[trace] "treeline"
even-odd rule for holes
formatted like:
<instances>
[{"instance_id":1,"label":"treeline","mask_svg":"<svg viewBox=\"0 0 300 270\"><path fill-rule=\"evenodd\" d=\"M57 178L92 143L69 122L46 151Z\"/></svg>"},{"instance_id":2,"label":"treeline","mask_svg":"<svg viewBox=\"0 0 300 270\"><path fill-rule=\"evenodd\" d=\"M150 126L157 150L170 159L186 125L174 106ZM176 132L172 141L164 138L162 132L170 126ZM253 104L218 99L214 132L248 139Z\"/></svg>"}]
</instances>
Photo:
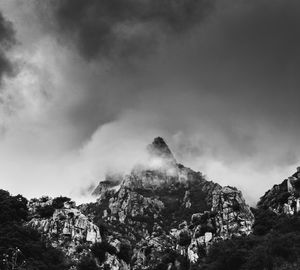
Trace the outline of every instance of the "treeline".
<instances>
[{"instance_id":1,"label":"treeline","mask_svg":"<svg viewBox=\"0 0 300 270\"><path fill-rule=\"evenodd\" d=\"M60 251L41 241L41 238L37 231L23 225L28 219L27 199L20 195L12 196L6 191L0 189L0 269L6 270L10 269L29 270L64 270L70 268L65 261L63 254Z\"/></svg>"}]
</instances>

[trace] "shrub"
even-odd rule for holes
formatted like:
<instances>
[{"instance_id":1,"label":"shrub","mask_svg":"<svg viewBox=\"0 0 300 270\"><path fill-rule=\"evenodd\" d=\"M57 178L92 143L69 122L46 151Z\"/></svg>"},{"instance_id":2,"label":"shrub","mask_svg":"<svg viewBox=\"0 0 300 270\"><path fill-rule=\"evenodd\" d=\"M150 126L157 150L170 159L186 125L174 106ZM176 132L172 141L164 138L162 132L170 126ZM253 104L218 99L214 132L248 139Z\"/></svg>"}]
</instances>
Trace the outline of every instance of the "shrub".
<instances>
[{"instance_id":1,"label":"shrub","mask_svg":"<svg viewBox=\"0 0 300 270\"><path fill-rule=\"evenodd\" d=\"M191 237L188 232L184 231L185 232L181 232L179 235L179 239L178 244L182 246L188 246L191 242Z\"/></svg>"},{"instance_id":2,"label":"shrub","mask_svg":"<svg viewBox=\"0 0 300 270\"><path fill-rule=\"evenodd\" d=\"M237 211L235 212L240 211L240 204L236 201L235 200L232 207L233 211Z\"/></svg>"},{"instance_id":3,"label":"shrub","mask_svg":"<svg viewBox=\"0 0 300 270\"><path fill-rule=\"evenodd\" d=\"M2 190L0 190L0 224L7 223L7 222L16 221L18 222L26 219L28 215L27 202L25 198L20 195L14 196L10 196L9 192Z\"/></svg>"},{"instance_id":4,"label":"shrub","mask_svg":"<svg viewBox=\"0 0 300 270\"><path fill-rule=\"evenodd\" d=\"M297 179L294 183L294 187L298 190L300 189L300 179Z\"/></svg>"},{"instance_id":5,"label":"shrub","mask_svg":"<svg viewBox=\"0 0 300 270\"><path fill-rule=\"evenodd\" d=\"M90 257L86 257L88 256L84 257L83 257L79 263L77 267L78 270L97 270L99 269L96 264L94 260Z\"/></svg>"},{"instance_id":6,"label":"shrub","mask_svg":"<svg viewBox=\"0 0 300 270\"><path fill-rule=\"evenodd\" d=\"M52 205L55 209L59 209L63 208L65 202L69 202L71 199L67 197L59 196L61 197L57 197L53 199Z\"/></svg>"},{"instance_id":7,"label":"shrub","mask_svg":"<svg viewBox=\"0 0 300 270\"><path fill-rule=\"evenodd\" d=\"M100 242L102 243L97 243L93 245L91 251L92 249L92 254L98 259L100 263L103 263L105 260L105 253L107 252L111 254L112 255L117 254L117 252L116 248L109 244L110 243L104 242Z\"/></svg>"},{"instance_id":8,"label":"shrub","mask_svg":"<svg viewBox=\"0 0 300 270\"><path fill-rule=\"evenodd\" d=\"M267 210L261 209L253 209L253 212L255 217L255 221L253 227L253 231L255 235L264 235L270 231L275 225L277 221L276 221L278 217L277 216L275 213L268 209Z\"/></svg>"},{"instance_id":9,"label":"shrub","mask_svg":"<svg viewBox=\"0 0 300 270\"><path fill-rule=\"evenodd\" d=\"M41 241L41 237L37 231L23 225L23 221L27 216L28 213L26 205L27 200L21 196L12 196L6 191L0 190L0 223L1 223L0 230L0 269L7 269L6 265L2 264L5 255L8 255L10 261L11 260L12 250L20 249L19 256L20 260L25 260L26 264L23 269L33 270L37 269L42 270L64 270L69 269L69 266L65 263L63 254L59 250L47 245ZM5 217L5 222L1 221Z\"/></svg>"},{"instance_id":10,"label":"shrub","mask_svg":"<svg viewBox=\"0 0 300 270\"><path fill-rule=\"evenodd\" d=\"M124 261L128 264L130 263L132 254L131 249L131 247L129 245L122 243L120 247L120 250L117 255L118 258L123 260Z\"/></svg>"},{"instance_id":11,"label":"shrub","mask_svg":"<svg viewBox=\"0 0 300 270\"><path fill-rule=\"evenodd\" d=\"M37 212L41 218L50 218L53 214L55 210L55 208L51 205L45 205L47 206L39 207L37 208Z\"/></svg>"},{"instance_id":12,"label":"shrub","mask_svg":"<svg viewBox=\"0 0 300 270\"><path fill-rule=\"evenodd\" d=\"M277 202L283 205L285 203L287 203L288 199L288 198L291 194L289 192L285 192L280 194L279 194L277 198Z\"/></svg>"}]
</instances>

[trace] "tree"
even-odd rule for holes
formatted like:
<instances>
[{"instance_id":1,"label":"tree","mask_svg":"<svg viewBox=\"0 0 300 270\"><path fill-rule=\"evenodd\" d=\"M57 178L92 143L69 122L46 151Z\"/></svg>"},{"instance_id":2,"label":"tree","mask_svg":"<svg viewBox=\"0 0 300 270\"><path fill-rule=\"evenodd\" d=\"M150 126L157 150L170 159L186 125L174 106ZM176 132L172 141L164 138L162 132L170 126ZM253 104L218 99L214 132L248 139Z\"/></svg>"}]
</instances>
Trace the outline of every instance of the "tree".
<instances>
[{"instance_id":1,"label":"tree","mask_svg":"<svg viewBox=\"0 0 300 270\"><path fill-rule=\"evenodd\" d=\"M88 256L86 256L82 258L77 267L78 270L97 270L99 269L96 264L95 261L95 260Z\"/></svg>"},{"instance_id":2,"label":"tree","mask_svg":"<svg viewBox=\"0 0 300 270\"><path fill-rule=\"evenodd\" d=\"M117 252L116 248L109 244L110 243L104 242L100 242L102 243L97 243L93 245L91 251L92 249L92 254L98 259L100 263L103 263L105 260L105 256L106 252L111 253L109 254L113 255L117 254Z\"/></svg>"},{"instance_id":3,"label":"tree","mask_svg":"<svg viewBox=\"0 0 300 270\"><path fill-rule=\"evenodd\" d=\"M59 209L63 208L65 202L67 202L71 201L71 199L67 197L59 196L61 197L57 197L53 199L52 205L55 209Z\"/></svg>"},{"instance_id":4,"label":"tree","mask_svg":"<svg viewBox=\"0 0 300 270\"><path fill-rule=\"evenodd\" d=\"M28 216L27 201L22 195L12 196L6 191L0 189L0 224L1 222L0 231L0 269L9 270L7 269L46 270L65 270L69 268L64 259L62 252L42 242L40 234L35 230L23 225Z\"/></svg>"}]
</instances>

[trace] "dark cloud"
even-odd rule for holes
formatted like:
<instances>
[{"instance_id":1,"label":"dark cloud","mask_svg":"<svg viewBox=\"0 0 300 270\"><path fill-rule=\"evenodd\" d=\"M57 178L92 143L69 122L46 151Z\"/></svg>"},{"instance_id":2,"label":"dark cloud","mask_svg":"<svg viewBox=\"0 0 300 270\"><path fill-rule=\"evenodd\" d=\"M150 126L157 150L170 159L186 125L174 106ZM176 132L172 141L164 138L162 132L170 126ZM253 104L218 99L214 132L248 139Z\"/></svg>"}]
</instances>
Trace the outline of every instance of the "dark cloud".
<instances>
[{"instance_id":1,"label":"dark cloud","mask_svg":"<svg viewBox=\"0 0 300 270\"><path fill-rule=\"evenodd\" d=\"M218 157L233 161L240 158L253 158L263 146L259 141L258 129L272 130L273 136L272 140L277 141L291 133L295 136L300 135L300 130L297 126L300 109L299 103L300 41L299 29L300 21L300 5L296 0L282 1L278 0L230 1L176 1L148 0L142 1L132 0L124 1L118 0L96 1L66 0L62 1L48 1L44 10L46 26L52 26L53 33L61 38L64 44L73 45L86 59L103 58L107 57L119 60L121 56L131 59L139 54L138 71L129 70L126 64L116 71L108 68L107 75L88 75L88 79L81 79L80 83L85 93L80 101L70 109L70 118L74 125L83 129L84 141L101 125L113 121L126 110L130 108L159 113L166 122L162 127L171 134L181 130L187 130L189 125L198 126L197 120L190 121L192 117L201 119L210 125L210 130L223 135L213 152L222 153ZM145 57L163 38L167 39L150 58ZM106 65L105 61L101 61L100 66ZM183 99L183 91L188 99ZM197 142L197 144L207 144L207 142Z\"/></svg>"},{"instance_id":2,"label":"dark cloud","mask_svg":"<svg viewBox=\"0 0 300 270\"><path fill-rule=\"evenodd\" d=\"M7 55L7 50L9 50L16 42L15 37L15 33L12 24L4 18L1 12L0 13L0 84L4 75L11 75L13 71L13 65Z\"/></svg>"},{"instance_id":3,"label":"dark cloud","mask_svg":"<svg viewBox=\"0 0 300 270\"><path fill-rule=\"evenodd\" d=\"M88 140L99 126L114 120L124 111L138 103L139 93L146 91L155 83L155 78L150 78L146 69L148 56L156 56L161 47L166 48L164 44L180 39L203 21L214 8L214 1L204 0L126 0L88 0L38 1L32 0L38 12L45 33L49 34L57 40L64 48L68 48L73 58L72 63L64 69L65 79L70 81L66 87L71 88L82 88L82 98L68 110L68 121L79 129L76 133L79 138L76 143ZM83 56L79 60L77 55ZM149 69L153 70L152 63ZM89 65L85 64L86 59Z\"/></svg>"},{"instance_id":4,"label":"dark cloud","mask_svg":"<svg viewBox=\"0 0 300 270\"><path fill-rule=\"evenodd\" d=\"M214 48L207 59L209 72L214 76L206 79L202 77L202 81L209 84L210 89L218 89L217 93L218 97L223 99L230 106L234 105L231 111L245 114L253 121L266 121L266 125L272 125L275 129L289 131L293 130L299 135L299 129L295 130L300 112L299 102L300 94L299 90L300 84L299 74L300 70L300 21L300 1L265 1L252 1L248 3L242 1L233 8L228 8L220 17L220 24L211 29L216 37L213 41L220 45Z\"/></svg>"},{"instance_id":5,"label":"dark cloud","mask_svg":"<svg viewBox=\"0 0 300 270\"><path fill-rule=\"evenodd\" d=\"M36 99L36 95L28 95L31 84L24 84L27 91L20 91L22 97L29 99L28 107L36 109L31 113L25 113L19 125L30 126L29 131L37 129L36 134L29 143L22 131L15 134L17 142L30 145L26 159L32 152L38 138L47 144L40 151L44 157L46 152L59 147L61 157L66 151L80 149L84 152L89 144L91 153L84 157L91 160L85 171L106 167L107 163L113 163L117 168L124 159L123 147L131 140L131 146L126 153L131 153L141 138L140 147L152 140L152 136L164 136L170 144L179 161L229 184L239 184L257 197L267 188L287 175L289 171L300 159L300 147L299 143L300 87L300 2L295 0L218 0L214 1L154 0L82 0L40 1L32 0L39 12L38 23L34 23L27 40L27 48L33 51L33 64L37 63L37 70L47 70L53 77L49 77L51 98L44 103ZM25 22L32 19L28 14L17 30L29 28ZM71 159L69 166L80 176L80 167L74 166ZM23 9L13 9L21 14ZM98 178L96 169L93 177ZM135 65L127 65L131 60ZM38 81L46 81L40 77Z\"/></svg>"},{"instance_id":6,"label":"dark cloud","mask_svg":"<svg viewBox=\"0 0 300 270\"><path fill-rule=\"evenodd\" d=\"M109 57L125 57L135 55L145 55L158 41L160 35L180 33L187 31L202 20L209 12L213 6L213 1L205 0L146 0L142 1L138 0L91 0L87 1L83 0L73 0L51 1L51 0L46 3L38 3L40 9L51 13L51 19L50 23L59 34L63 40L73 43L82 55L88 59L92 59L99 56Z\"/></svg>"}]
</instances>

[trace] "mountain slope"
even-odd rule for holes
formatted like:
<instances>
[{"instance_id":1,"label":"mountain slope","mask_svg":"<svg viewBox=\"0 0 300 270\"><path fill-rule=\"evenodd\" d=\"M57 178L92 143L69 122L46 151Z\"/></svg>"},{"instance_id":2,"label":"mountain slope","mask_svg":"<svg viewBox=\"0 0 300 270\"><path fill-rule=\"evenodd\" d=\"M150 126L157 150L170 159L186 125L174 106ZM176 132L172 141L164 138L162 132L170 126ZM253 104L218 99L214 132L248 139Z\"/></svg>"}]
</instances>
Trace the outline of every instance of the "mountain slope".
<instances>
[{"instance_id":1,"label":"mountain slope","mask_svg":"<svg viewBox=\"0 0 300 270\"><path fill-rule=\"evenodd\" d=\"M149 159L146 163L136 165L128 175L114 179L110 177L109 181L100 182L94 193L98 195L98 203L86 205L81 209L85 213L94 216L94 222L107 230L106 238L116 240L125 243L132 250L131 267L135 269L148 269L151 264L153 269L163 263L162 258L169 255L182 261L177 263L182 268L187 264L198 264L205 255L209 247L215 242L237 236L247 235L251 233L251 229L254 219L249 207L245 202L240 191L232 187L222 187L218 184L206 180L200 172L196 172L177 163L171 151L163 139L158 137L148 147ZM171 260L171 264L175 265L175 260Z\"/></svg>"}]
</instances>

